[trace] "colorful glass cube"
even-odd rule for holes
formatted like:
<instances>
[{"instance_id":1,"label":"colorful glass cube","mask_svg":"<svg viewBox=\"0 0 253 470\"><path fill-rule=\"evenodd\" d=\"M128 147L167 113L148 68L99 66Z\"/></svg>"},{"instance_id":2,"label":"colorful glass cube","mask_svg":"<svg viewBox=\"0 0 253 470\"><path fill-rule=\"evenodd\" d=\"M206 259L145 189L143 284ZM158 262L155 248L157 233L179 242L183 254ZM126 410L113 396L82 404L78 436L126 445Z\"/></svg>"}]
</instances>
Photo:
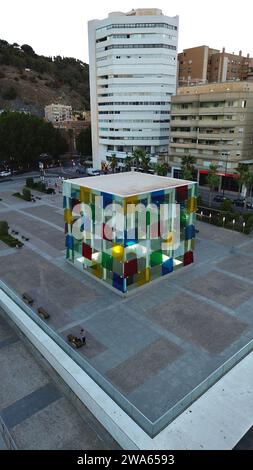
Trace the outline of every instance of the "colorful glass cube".
<instances>
[{"instance_id":1,"label":"colorful glass cube","mask_svg":"<svg viewBox=\"0 0 253 470\"><path fill-rule=\"evenodd\" d=\"M75 265L86 270L97 278L124 294L130 289L137 288L193 262L193 252L195 240L195 214L197 202L196 183L178 180L135 172L130 172L72 180L64 180L63 185L63 200L66 243L66 258ZM163 214L167 214L164 222Z\"/></svg>"}]
</instances>

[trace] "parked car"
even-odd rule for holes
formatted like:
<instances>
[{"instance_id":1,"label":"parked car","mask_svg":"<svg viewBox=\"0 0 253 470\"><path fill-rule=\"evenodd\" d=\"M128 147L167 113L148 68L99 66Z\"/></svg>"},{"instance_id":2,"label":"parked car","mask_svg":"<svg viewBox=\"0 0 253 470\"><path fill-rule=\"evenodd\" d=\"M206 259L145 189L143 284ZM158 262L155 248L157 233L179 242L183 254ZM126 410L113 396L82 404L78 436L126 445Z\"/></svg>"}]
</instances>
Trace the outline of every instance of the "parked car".
<instances>
[{"instance_id":1,"label":"parked car","mask_svg":"<svg viewBox=\"0 0 253 470\"><path fill-rule=\"evenodd\" d=\"M88 168L87 173L89 176L98 176L100 175L100 171L98 170L96 170L92 168Z\"/></svg>"},{"instance_id":2,"label":"parked car","mask_svg":"<svg viewBox=\"0 0 253 470\"><path fill-rule=\"evenodd\" d=\"M225 200L230 201L230 199L229 198L222 195L216 195L213 199L214 202L217 202L221 203L225 201Z\"/></svg>"},{"instance_id":3,"label":"parked car","mask_svg":"<svg viewBox=\"0 0 253 470\"><path fill-rule=\"evenodd\" d=\"M86 174L87 172L86 173L86 168L82 167L79 167L76 171L77 174Z\"/></svg>"},{"instance_id":4,"label":"parked car","mask_svg":"<svg viewBox=\"0 0 253 470\"><path fill-rule=\"evenodd\" d=\"M238 198L233 200L233 204L238 207L245 207L245 198Z\"/></svg>"},{"instance_id":5,"label":"parked car","mask_svg":"<svg viewBox=\"0 0 253 470\"><path fill-rule=\"evenodd\" d=\"M10 170L4 170L0 171L0 177L4 177L11 176L11 174L12 174Z\"/></svg>"}]
</instances>

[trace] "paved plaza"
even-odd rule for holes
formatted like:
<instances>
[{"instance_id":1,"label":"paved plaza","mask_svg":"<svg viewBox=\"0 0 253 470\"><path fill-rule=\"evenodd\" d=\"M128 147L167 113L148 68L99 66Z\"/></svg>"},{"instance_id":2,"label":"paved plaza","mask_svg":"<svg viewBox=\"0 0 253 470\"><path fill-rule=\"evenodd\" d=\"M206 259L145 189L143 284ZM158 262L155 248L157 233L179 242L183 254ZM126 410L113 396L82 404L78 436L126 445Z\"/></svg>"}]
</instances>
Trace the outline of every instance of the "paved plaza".
<instances>
[{"instance_id":1,"label":"paved plaza","mask_svg":"<svg viewBox=\"0 0 253 470\"><path fill-rule=\"evenodd\" d=\"M84 370L87 363L94 368L94 374L99 373L105 383L114 388L114 396L117 403L129 402L134 410L134 419L138 420L138 414L153 423L168 413L174 405L253 338L253 237L248 236L199 222L194 264L167 277L142 288L127 298L122 298L97 281L78 271L65 261L64 246L62 195L42 195L36 204L18 200L12 194L10 184L0 185L0 220L8 220L10 227L30 239L21 250L11 249L0 243L0 265L1 279L20 295L26 290L35 300L33 307L43 306L51 314L48 323L65 340L70 332L78 336L82 328L86 331L87 344L78 351Z\"/></svg>"},{"instance_id":2,"label":"paved plaza","mask_svg":"<svg viewBox=\"0 0 253 470\"><path fill-rule=\"evenodd\" d=\"M1 381L0 394L0 416L18 449L41 449L45 450L68 449L90 450L113 449L118 448L117 444L91 414L88 410L83 408L83 417L81 417L74 407L64 395L59 387L37 362L30 351L4 319L4 313L0 308L0 377ZM6 449L5 443L0 435L0 449Z\"/></svg>"}]
</instances>

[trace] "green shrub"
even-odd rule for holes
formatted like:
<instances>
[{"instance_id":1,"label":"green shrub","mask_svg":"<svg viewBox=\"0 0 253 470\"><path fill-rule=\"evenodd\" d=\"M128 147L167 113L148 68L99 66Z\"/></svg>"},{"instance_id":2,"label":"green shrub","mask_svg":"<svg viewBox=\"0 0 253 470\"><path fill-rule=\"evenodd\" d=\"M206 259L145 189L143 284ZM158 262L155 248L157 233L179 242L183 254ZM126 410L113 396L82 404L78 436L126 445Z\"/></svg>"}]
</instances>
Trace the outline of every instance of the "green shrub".
<instances>
[{"instance_id":1,"label":"green shrub","mask_svg":"<svg viewBox=\"0 0 253 470\"><path fill-rule=\"evenodd\" d=\"M29 189L25 187L22 192L23 194L23 198L28 201L32 200L31 199L31 193L30 189Z\"/></svg>"},{"instance_id":2,"label":"green shrub","mask_svg":"<svg viewBox=\"0 0 253 470\"><path fill-rule=\"evenodd\" d=\"M32 188L34 184L34 180L33 177L30 177L26 178L26 185L28 188Z\"/></svg>"},{"instance_id":3,"label":"green shrub","mask_svg":"<svg viewBox=\"0 0 253 470\"><path fill-rule=\"evenodd\" d=\"M244 222L246 222L246 226L249 228L253 228L253 214L251 214L246 218L248 219Z\"/></svg>"},{"instance_id":4,"label":"green shrub","mask_svg":"<svg viewBox=\"0 0 253 470\"><path fill-rule=\"evenodd\" d=\"M232 206L232 202L229 200L225 200L221 203L220 208L220 210L226 212L234 212Z\"/></svg>"},{"instance_id":5,"label":"green shrub","mask_svg":"<svg viewBox=\"0 0 253 470\"><path fill-rule=\"evenodd\" d=\"M18 95L16 89L12 86L7 86L2 93L2 98L6 100L14 100Z\"/></svg>"},{"instance_id":6,"label":"green shrub","mask_svg":"<svg viewBox=\"0 0 253 470\"><path fill-rule=\"evenodd\" d=\"M55 194L55 192L54 188L47 188L46 193L49 194Z\"/></svg>"},{"instance_id":7,"label":"green shrub","mask_svg":"<svg viewBox=\"0 0 253 470\"><path fill-rule=\"evenodd\" d=\"M45 183L41 182L36 183L34 185L34 189L36 189L42 192L46 192L46 187Z\"/></svg>"},{"instance_id":8,"label":"green shrub","mask_svg":"<svg viewBox=\"0 0 253 470\"><path fill-rule=\"evenodd\" d=\"M0 221L0 235L7 235L8 233L8 222L6 221Z\"/></svg>"}]
</instances>

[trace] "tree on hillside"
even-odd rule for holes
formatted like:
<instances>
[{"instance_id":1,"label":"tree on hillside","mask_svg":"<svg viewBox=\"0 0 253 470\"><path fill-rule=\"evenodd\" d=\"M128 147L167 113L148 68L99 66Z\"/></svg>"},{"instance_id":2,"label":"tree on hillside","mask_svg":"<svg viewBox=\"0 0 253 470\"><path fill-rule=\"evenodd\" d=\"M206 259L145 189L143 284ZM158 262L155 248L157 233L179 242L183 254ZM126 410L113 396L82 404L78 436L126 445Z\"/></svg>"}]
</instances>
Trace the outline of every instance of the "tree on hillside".
<instances>
[{"instance_id":1,"label":"tree on hillside","mask_svg":"<svg viewBox=\"0 0 253 470\"><path fill-rule=\"evenodd\" d=\"M81 155L86 156L91 156L92 154L91 132L91 128L90 127L86 127L88 128L82 129L80 133L76 139L76 145L77 151L81 153Z\"/></svg>"},{"instance_id":2,"label":"tree on hillside","mask_svg":"<svg viewBox=\"0 0 253 470\"><path fill-rule=\"evenodd\" d=\"M31 55L35 55L35 53L33 49L30 45L25 44L21 46L21 48L26 54Z\"/></svg>"},{"instance_id":3,"label":"tree on hillside","mask_svg":"<svg viewBox=\"0 0 253 470\"><path fill-rule=\"evenodd\" d=\"M66 152L67 148L67 144L65 140L61 135L58 129L55 129L51 123L46 122L42 119L32 115L23 113L5 111L0 116L0 160L7 161L10 167L17 168L30 168L36 166L40 153L48 153L57 158L62 153Z\"/></svg>"},{"instance_id":4,"label":"tree on hillside","mask_svg":"<svg viewBox=\"0 0 253 470\"><path fill-rule=\"evenodd\" d=\"M24 44L20 47L15 43L10 45L7 41L0 40L0 66L10 66L22 71L26 68L29 68L41 75L45 74L49 75L47 82L53 84L58 87L65 86L69 88L68 92L72 95L77 93L80 101L79 105L89 110L89 66L81 61L74 58L62 57L58 56L53 58L40 55L37 55L30 45ZM26 74L22 74L22 80L26 78Z\"/></svg>"}]
</instances>

